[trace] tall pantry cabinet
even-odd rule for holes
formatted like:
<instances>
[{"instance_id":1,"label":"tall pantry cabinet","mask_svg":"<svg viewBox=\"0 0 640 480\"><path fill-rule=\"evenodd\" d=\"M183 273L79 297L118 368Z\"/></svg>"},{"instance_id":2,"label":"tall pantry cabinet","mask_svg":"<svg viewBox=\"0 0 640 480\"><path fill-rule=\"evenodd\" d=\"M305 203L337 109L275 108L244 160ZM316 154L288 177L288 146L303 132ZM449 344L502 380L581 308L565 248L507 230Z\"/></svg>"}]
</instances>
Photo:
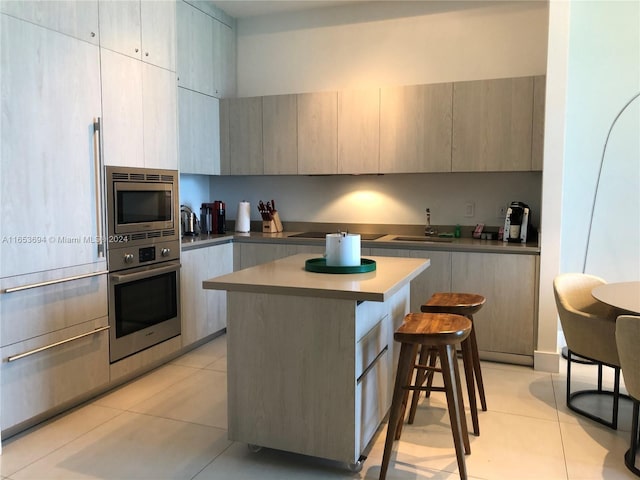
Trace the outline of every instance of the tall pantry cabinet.
<instances>
[{"instance_id":1,"label":"tall pantry cabinet","mask_svg":"<svg viewBox=\"0 0 640 480\"><path fill-rule=\"evenodd\" d=\"M104 232L100 194L98 144L94 123L101 115L100 72L97 2L2 2L0 15L2 87L1 97L2 107L0 177L0 301L1 412L0 425L4 434L20 424L102 386L109 382L106 262L96 237Z\"/></svg>"},{"instance_id":2,"label":"tall pantry cabinet","mask_svg":"<svg viewBox=\"0 0 640 480\"><path fill-rule=\"evenodd\" d=\"M2 103L0 181L0 355L1 404L0 426L4 438L104 388L110 381L106 261L100 240L106 230L101 177L103 164L177 169L176 38L175 2L87 0L66 2L0 1Z\"/></svg>"}]
</instances>

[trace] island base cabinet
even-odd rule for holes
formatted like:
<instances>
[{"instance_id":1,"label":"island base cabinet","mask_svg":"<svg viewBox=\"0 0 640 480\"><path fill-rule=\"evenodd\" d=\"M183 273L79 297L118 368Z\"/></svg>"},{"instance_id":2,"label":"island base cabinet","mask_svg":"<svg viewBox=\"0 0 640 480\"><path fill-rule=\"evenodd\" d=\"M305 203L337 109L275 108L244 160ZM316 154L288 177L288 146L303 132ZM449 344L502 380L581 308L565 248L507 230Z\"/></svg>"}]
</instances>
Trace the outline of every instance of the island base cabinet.
<instances>
[{"instance_id":1,"label":"island base cabinet","mask_svg":"<svg viewBox=\"0 0 640 480\"><path fill-rule=\"evenodd\" d=\"M241 292L228 292L227 350L228 354L228 431L230 440L334 460L351 464L357 462L390 407L394 368L393 328L401 322L408 309L409 288L407 284L385 302L358 302L351 300Z\"/></svg>"},{"instance_id":2,"label":"island base cabinet","mask_svg":"<svg viewBox=\"0 0 640 480\"><path fill-rule=\"evenodd\" d=\"M104 317L6 346L1 349L2 361L2 419L2 436L6 437L44 419L45 414L48 418L56 410L62 410L83 396L87 397L109 383L109 361L108 330L104 329L109 320ZM37 352L19 358L20 354L36 351Z\"/></svg>"}]
</instances>

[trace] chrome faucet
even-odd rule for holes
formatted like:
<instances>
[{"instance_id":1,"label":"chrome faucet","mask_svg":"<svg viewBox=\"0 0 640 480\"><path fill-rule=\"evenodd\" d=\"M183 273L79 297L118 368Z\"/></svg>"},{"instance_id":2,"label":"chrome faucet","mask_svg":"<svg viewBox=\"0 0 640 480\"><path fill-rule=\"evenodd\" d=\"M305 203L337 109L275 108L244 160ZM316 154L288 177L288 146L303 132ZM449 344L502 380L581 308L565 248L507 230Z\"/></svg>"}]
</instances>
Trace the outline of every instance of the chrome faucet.
<instances>
[{"instance_id":1,"label":"chrome faucet","mask_svg":"<svg viewBox=\"0 0 640 480\"><path fill-rule=\"evenodd\" d=\"M426 217L425 232L425 236L432 236L437 234L437 229L431 226L431 216L430 209L426 207Z\"/></svg>"}]
</instances>

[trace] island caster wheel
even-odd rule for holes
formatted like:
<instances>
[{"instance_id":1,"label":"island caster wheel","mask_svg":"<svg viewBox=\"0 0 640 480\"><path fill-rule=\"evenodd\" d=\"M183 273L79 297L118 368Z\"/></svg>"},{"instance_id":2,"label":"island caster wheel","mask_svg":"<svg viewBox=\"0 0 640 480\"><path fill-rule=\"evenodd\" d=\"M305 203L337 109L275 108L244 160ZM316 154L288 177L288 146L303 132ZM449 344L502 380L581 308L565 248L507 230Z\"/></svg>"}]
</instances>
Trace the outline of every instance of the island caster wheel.
<instances>
[{"instance_id":1,"label":"island caster wheel","mask_svg":"<svg viewBox=\"0 0 640 480\"><path fill-rule=\"evenodd\" d=\"M350 463L347 465L349 470L352 472L357 473L361 471L363 467L364 461L365 461L367 457L361 456L360 457L355 463Z\"/></svg>"},{"instance_id":2,"label":"island caster wheel","mask_svg":"<svg viewBox=\"0 0 640 480\"><path fill-rule=\"evenodd\" d=\"M256 453L262 450L263 447L258 445L250 444L247 445L249 451L253 453Z\"/></svg>"}]
</instances>

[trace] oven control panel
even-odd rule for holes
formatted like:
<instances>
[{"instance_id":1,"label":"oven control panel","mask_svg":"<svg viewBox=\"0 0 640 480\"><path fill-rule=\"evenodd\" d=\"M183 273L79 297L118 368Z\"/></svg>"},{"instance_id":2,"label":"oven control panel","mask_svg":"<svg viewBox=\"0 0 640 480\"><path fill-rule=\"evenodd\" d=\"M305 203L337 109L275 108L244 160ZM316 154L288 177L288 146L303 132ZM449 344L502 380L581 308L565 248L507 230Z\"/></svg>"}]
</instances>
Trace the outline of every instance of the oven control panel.
<instances>
[{"instance_id":1,"label":"oven control panel","mask_svg":"<svg viewBox=\"0 0 640 480\"><path fill-rule=\"evenodd\" d=\"M108 256L109 271L116 271L145 265L158 263L172 260L176 260L180 258L180 241L172 241L160 242L152 245L142 246L134 246L127 248L110 249Z\"/></svg>"}]
</instances>

